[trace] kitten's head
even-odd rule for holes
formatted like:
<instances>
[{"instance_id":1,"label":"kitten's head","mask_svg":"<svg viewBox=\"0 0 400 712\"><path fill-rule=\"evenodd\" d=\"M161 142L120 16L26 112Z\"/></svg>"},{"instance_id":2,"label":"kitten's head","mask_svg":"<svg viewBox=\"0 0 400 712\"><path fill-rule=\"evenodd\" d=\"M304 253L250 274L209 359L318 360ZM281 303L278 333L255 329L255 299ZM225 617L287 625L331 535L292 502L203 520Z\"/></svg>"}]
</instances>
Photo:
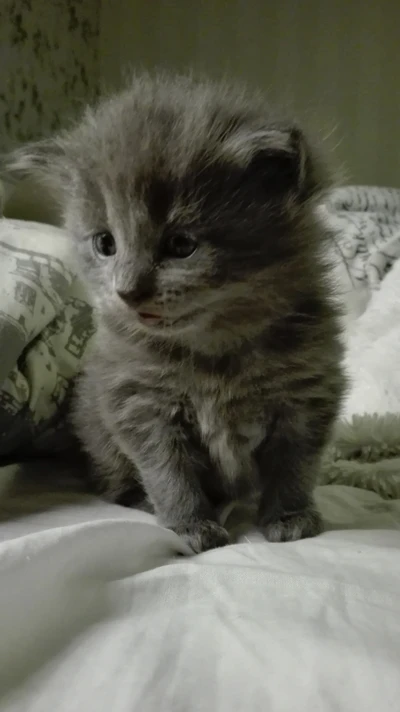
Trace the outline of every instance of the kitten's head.
<instances>
[{"instance_id":1,"label":"kitten's head","mask_svg":"<svg viewBox=\"0 0 400 712\"><path fill-rule=\"evenodd\" d=\"M209 329L218 322L254 314L258 307L264 311L293 286L293 280L315 248L312 201L324 186L319 166L298 126L278 119L262 100L225 86L202 83L183 77L136 77L128 89L90 109L76 128L53 139L18 150L10 167L42 177L61 197L66 228L73 234L83 273L89 286L100 317L122 329L138 328L167 336Z\"/></svg>"}]
</instances>

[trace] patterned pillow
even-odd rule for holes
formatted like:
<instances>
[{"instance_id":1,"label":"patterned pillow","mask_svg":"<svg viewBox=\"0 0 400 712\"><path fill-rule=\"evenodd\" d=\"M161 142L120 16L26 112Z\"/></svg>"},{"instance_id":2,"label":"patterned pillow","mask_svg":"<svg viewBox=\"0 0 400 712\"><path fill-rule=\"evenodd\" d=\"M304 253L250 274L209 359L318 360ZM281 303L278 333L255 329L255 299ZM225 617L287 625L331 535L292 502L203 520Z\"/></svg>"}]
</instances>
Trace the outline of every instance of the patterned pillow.
<instances>
[{"instance_id":1,"label":"patterned pillow","mask_svg":"<svg viewBox=\"0 0 400 712\"><path fill-rule=\"evenodd\" d=\"M69 237L63 230L44 224L0 218L0 464L20 458L31 450L41 449L40 443L48 443L48 437L63 421L63 415L72 380L79 370L83 356L94 332L91 307L72 266Z\"/></svg>"}]
</instances>

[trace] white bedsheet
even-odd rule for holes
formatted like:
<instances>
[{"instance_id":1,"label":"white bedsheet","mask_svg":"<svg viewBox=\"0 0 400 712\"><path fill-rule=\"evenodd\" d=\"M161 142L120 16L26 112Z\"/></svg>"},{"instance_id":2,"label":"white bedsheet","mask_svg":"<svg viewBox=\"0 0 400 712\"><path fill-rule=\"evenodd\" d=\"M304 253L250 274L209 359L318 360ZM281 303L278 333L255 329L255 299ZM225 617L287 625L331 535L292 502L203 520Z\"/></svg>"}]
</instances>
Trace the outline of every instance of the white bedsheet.
<instances>
[{"instance_id":1,"label":"white bedsheet","mask_svg":"<svg viewBox=\"0 0 400 712\"><path fill-rule=\"evenodd\" d=\"M190 558L176 556L184 550L177 536L155 525L151 517L72 492L26 492L2 501L0 534L0 710L10 712L200 712L269 711L368 712L400 710L400 501L384 502L377 494L338 485L318 489L318 497L328 531L317 539L288 544L267 544L253 536L234 546Z\"/></svg>"}]
</instances>

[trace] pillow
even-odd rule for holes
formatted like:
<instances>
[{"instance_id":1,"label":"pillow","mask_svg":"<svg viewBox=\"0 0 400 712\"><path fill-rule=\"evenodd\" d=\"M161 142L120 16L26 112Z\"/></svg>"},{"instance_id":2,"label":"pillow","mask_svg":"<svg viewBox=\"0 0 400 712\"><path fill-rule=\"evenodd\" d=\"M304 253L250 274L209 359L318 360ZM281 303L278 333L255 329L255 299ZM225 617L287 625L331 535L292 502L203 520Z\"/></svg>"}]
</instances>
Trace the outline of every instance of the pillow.
<instances>
[{"instance_id":1,"label":"pillow","mask_svg":"<svg viewBox=\"0 0 400 712\"><path fill-rule=\"evenodd\" d=\"M78 372L94 331L91 307L72 265L69 235L64 231L51 225L0 218L0 464L20 458L39 444L63 422L65 407L73 379Z\"/></svg>"}]
</instances>

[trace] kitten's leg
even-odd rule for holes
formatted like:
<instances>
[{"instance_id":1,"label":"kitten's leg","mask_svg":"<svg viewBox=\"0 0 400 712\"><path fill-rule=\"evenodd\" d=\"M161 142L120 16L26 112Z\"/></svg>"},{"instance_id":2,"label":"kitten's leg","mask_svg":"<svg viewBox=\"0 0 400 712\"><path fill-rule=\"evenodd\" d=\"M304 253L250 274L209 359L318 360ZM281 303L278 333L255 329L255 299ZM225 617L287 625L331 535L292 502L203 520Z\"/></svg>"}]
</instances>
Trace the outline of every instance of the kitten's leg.
<instances>
[{"instance_id":1,"label":"kitten's leg","mask_svg":"<svg viewBox=\"0 0 400 712\"><path fill-rule=\"evenodd\" d=\"M156 513L161 522L178 533L196 553L228 543L228 534L217 522L217 516L199 484L203 469L209 465L193 443L188 443L181 425L172 423L170 411L163 412L161 404L156 408L153 395L143 396L133 390L132 396L126 386L103 395L103 400L90 398L90 382L82 379L74 414L75 429L83 441L93 463L91 474L93 483L101 494L114 502Z\"/></svg>"},{"instance_id":2,"label":"kitten's leg","mask_svg":"<svg viewBox=\"0 0 400 712\"><path fill-rule=\"evenodd\" d=\"M289 541L315 536L323 531L322 520L314 502L313 491L322 451L330 433L332 421L336 410L328 408L318 413L310 409L309 413L292 411L279 418L273 433L264 442L259 449L258 458L262 488L257 524L270 542Z\"/></svg>"},{"instance_id":3,"label":"kitten's leg","mask_svg":"<svg viewBox=\"0 0 400 712\"><path fill-rule=\"evenodd\" d=\"M201 465L196 457L192 458L181 435L165 425L160 428L152 428L153 434L146 443L142 442L142 448L139 454L134 456L138 464L142 482L148 498L161 522L182 537L195 553L226 545L230 541L227 531L217 523L217 516L201 487Z\"/></svg>"},{"instance_id":4,"label":"kitten's leg","mask_svg":"<svg viewBox=\"0 0 400 712\"><path fill-rule=\"evenodd\" d=\"M181 536L195 553L229 544L229 536L226 530L217 523L217 515L201 487L202 468L209 467L206 458L187 440L185 432L180 424L174 424L167 412L160 418L160 407L155 410L153 401L146 401L135 396L132 400L131 408L129 402L117 413L110 414L110 423L113 422L113 437L126 458L135 464L148 499L160 521Z\"/></svg>"},{"instance_id":5,"label":"kitten's leg","mask_svg":"<svg viewBox=\"0 0 400 712\"><path fill-rule=\"evenodd\" d=\"M86 478L91 486L97 493L110 501L127 507L140 509L152 513L152 509L149 505L136 467L122 452L104 421L104 416L99 409L97 400L81 397L75 401L75 408L72 416L76 433L84 444L86 452L89 456L86 471Z\"/></svg>"}]
</instances>

